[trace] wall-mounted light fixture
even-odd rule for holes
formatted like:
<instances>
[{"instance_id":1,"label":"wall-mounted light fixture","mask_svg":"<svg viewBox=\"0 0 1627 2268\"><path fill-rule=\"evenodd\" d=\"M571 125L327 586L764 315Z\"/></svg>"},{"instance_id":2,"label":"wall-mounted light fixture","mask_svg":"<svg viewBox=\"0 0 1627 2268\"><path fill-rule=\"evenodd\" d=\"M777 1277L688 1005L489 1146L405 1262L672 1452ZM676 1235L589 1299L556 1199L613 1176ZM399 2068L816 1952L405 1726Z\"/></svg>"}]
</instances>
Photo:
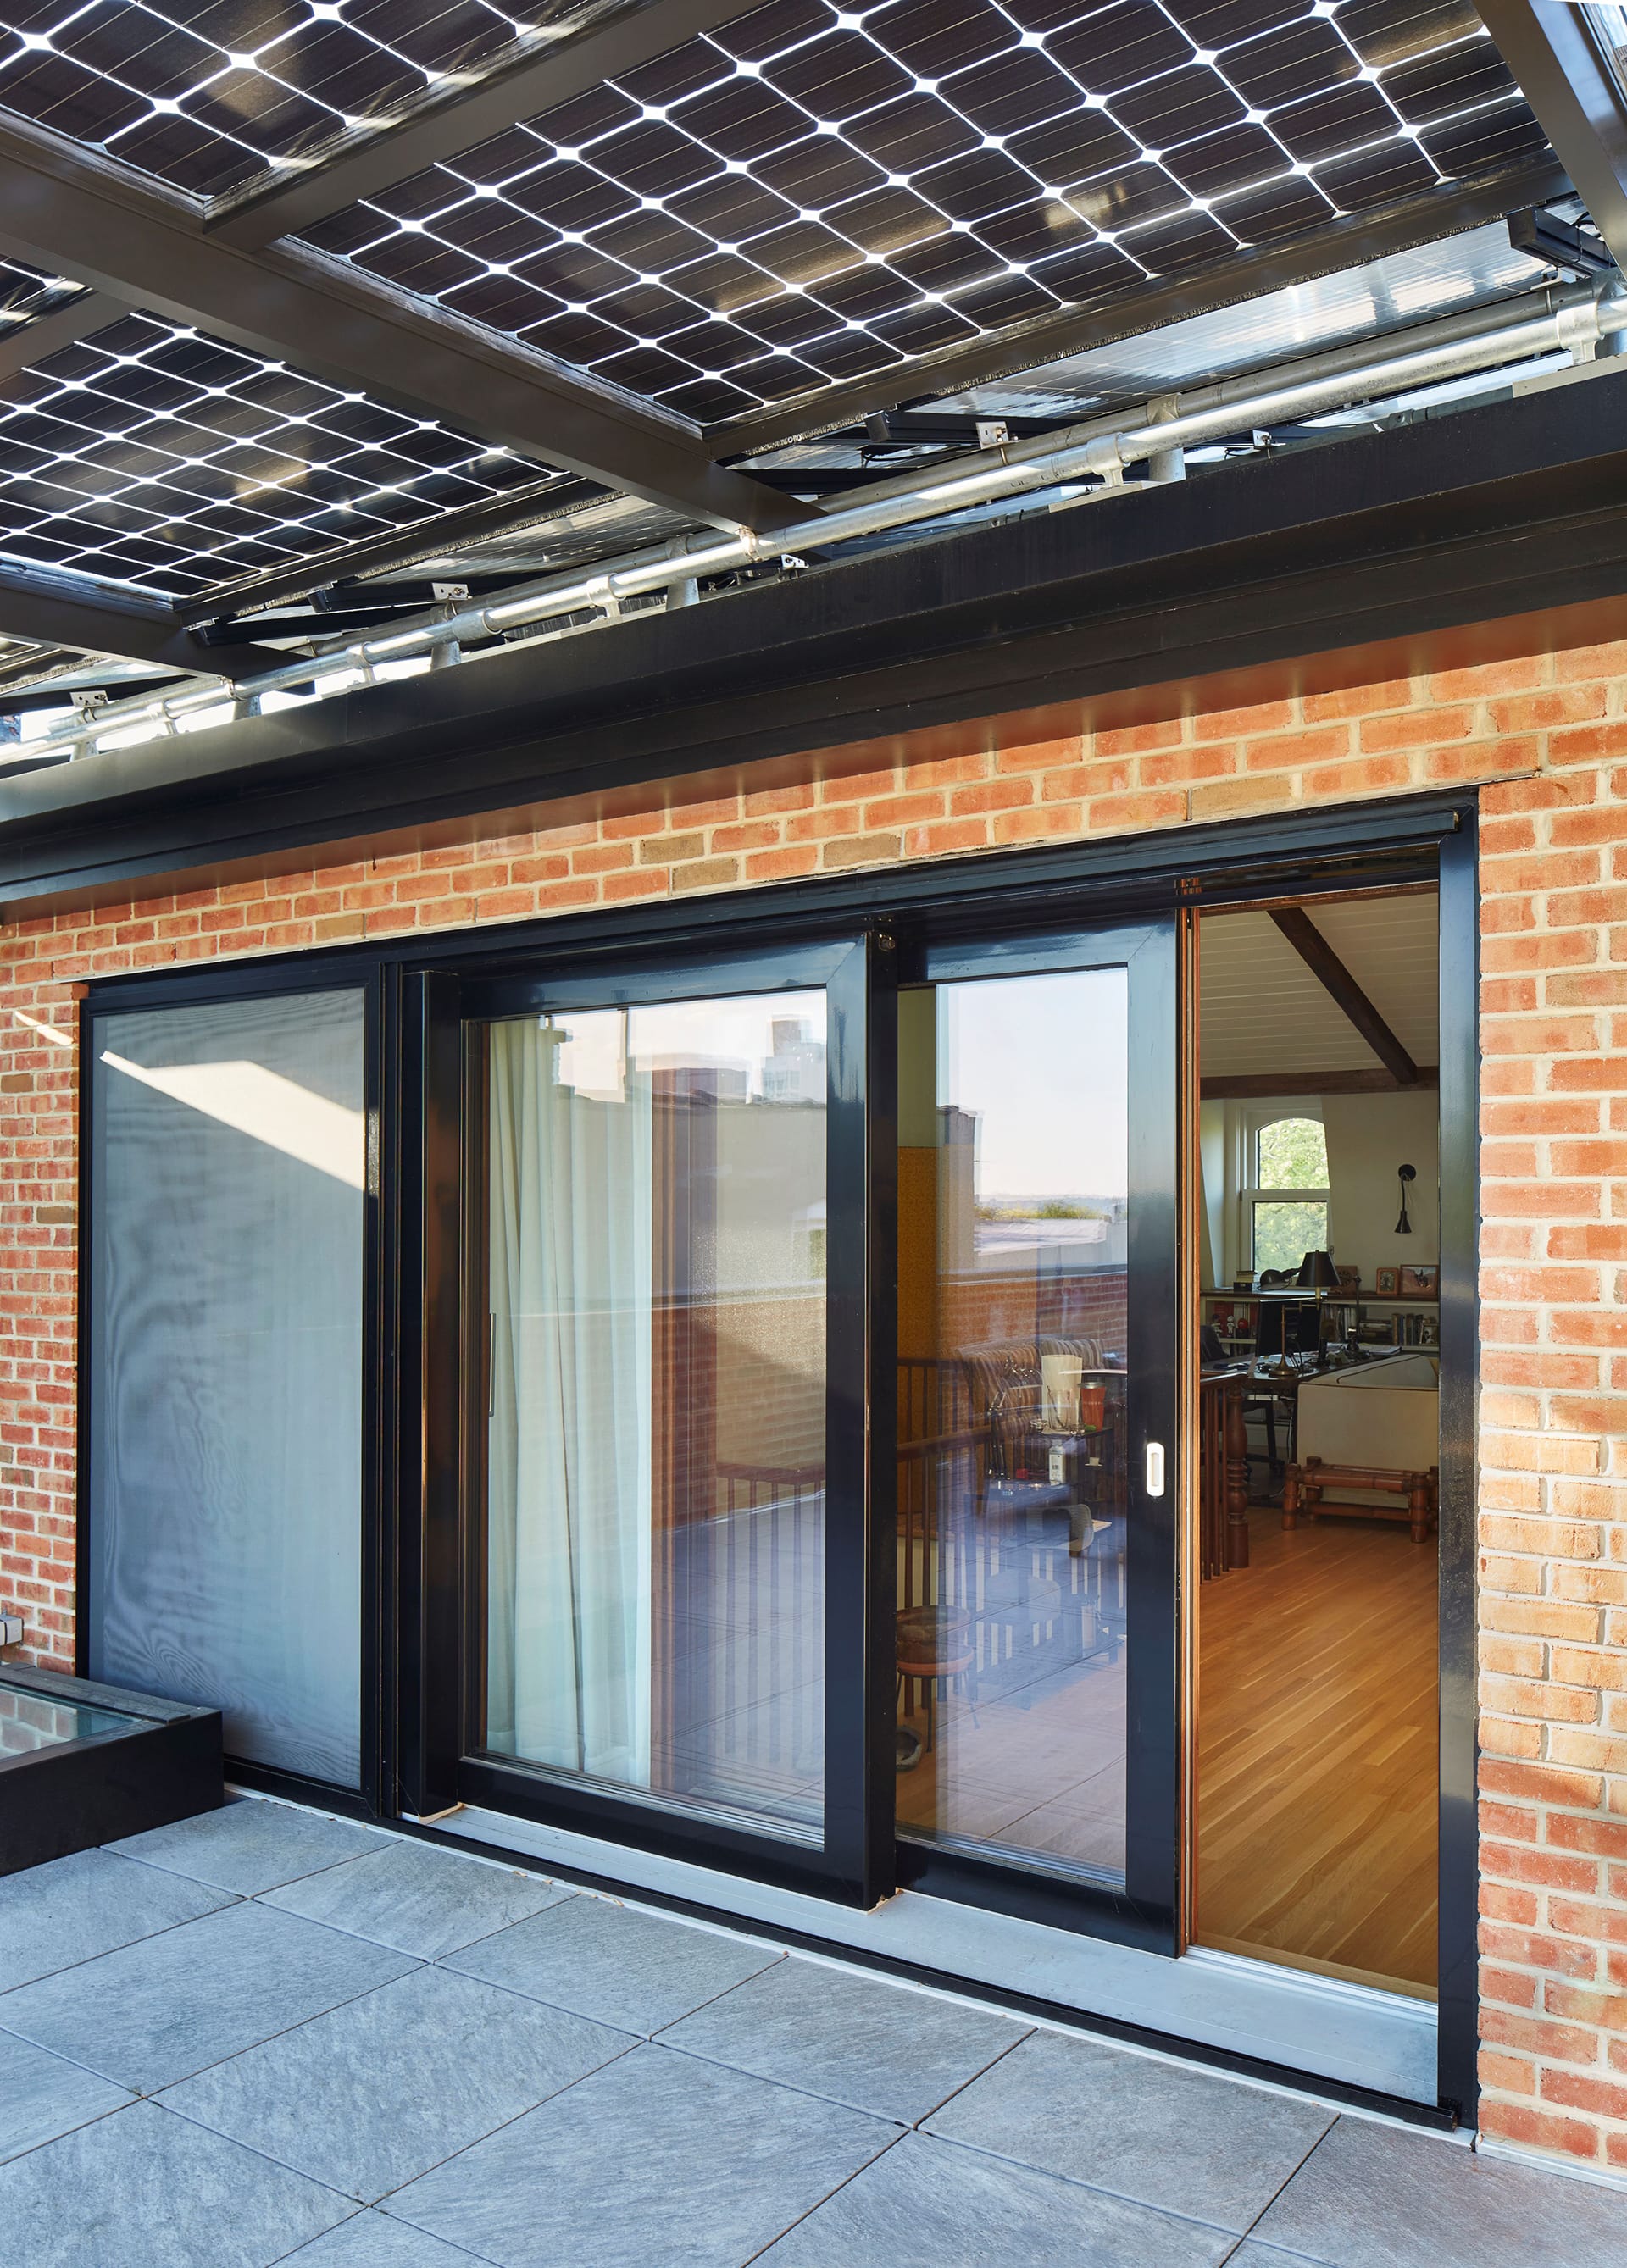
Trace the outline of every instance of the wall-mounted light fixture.
<instances>
[{"instance_id":1,"label":"wall-mounted light fixture","mask_svg":"<svg viewBox=\"0 0 1627 2268\"><path fill-rule=\"evenodd\" d=\"M1399 1217L1395 1233L1398 1235L1412 1233L1412 1230L1408 1212L1408 1186L1417 1178L1416 1168L1410 1164L1402 1164L1397 1168L1401 1199Z\"/></svg>"}]
</instances>

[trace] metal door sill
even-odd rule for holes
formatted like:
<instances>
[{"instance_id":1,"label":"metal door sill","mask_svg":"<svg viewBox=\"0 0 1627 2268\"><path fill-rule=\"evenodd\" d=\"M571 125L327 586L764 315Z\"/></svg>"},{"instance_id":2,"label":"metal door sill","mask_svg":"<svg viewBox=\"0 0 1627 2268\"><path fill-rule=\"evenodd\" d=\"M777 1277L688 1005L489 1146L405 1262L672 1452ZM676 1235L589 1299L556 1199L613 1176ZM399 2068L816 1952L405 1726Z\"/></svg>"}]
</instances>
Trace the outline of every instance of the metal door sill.
<instances>
[{"instance_id":1,"label":"metal door sill","mask_svg":"<svg viewBox=\"0 0 1627 2268\"><path fill-rule=\"evenodd\" d=\"M954 1981L1204 2045L1226 2054L1425 2106L1438 2102L1437 2014L1433 2004L1346 1981L1201 1947L1175 1960L936 1896L907 1890L869 1911L478 1807L467 1807L455 1820L458 1838L709 1910L721 1920L800 1937Z\"/></svg>"}]
</instances>

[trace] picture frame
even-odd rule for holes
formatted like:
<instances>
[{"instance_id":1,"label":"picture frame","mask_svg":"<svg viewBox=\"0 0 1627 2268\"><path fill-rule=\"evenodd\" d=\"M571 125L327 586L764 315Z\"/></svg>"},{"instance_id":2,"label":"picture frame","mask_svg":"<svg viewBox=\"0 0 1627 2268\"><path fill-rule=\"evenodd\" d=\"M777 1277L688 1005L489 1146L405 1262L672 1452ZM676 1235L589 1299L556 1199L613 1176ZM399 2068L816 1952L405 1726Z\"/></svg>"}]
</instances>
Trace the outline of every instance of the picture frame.
<instances>
[{"instance_id":1,"label":"picture frame","mask_svg":"<svg viewBox=\"0 0 1627 2268\"><path fill-rule=\"evenodd\" d=\"M1378 1296L1384 1298L1393 1298L1397 1296L1399 1288L1399 1270L1395 1267L1380 1266L1376 1271L1376 1289Z\"/></svg>"},{"instance_id":2,"label":"picture frame","mask_svg":"<svg viewBox=\"0 0 1627 2268\"><path fill-rule=\"evenodd\" d=\"M1343 1290L1357 1290L1360 1289L1361 1273L1359 1268L1350 1265L1339 1265L1336 1270L1339 1286Z\"/></svg>"},{"instance_id":3,"label":"picture frame","mask_svg":"<svg viewBox=\"0 0 1627 2268\"><path fill-rule=\"evenodd\" d=\"M1400 1270L1400 1296L1409 1298L1432 1299L1439 1295L1439 1263L1417 1265L1402 1265Z\"/></svg>"}]
</instances>

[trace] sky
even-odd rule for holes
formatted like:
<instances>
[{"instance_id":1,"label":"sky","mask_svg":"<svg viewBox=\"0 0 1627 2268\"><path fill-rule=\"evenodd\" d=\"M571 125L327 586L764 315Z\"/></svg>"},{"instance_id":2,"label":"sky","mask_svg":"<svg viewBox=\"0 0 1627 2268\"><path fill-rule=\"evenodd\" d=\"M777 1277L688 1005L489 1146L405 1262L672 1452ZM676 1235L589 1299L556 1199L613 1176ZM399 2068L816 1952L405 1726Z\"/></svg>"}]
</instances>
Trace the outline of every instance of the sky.
<instances>
[{"instance_id":1,"label":"sky","mask_svg":"<svg viewBox=\"0 0 1627 2268\"><path fill-rule=\"evenodd\" d=\"M977 1185L978 1197L1122 1196L1127 1194L1127 975L1121 968L946 983L938 990L939 1101L975 1113L979 1118Z\"/></svg>"}]
</instances>

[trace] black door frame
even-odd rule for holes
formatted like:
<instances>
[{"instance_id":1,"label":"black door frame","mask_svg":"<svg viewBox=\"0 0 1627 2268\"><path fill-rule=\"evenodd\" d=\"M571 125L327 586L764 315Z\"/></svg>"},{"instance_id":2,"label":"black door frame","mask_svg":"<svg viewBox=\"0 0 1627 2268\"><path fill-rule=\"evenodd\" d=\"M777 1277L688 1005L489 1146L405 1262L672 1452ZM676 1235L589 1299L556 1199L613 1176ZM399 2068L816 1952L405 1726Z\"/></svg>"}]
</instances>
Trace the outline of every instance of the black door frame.
<instances>
[{"instance_id":1,"label":"black door frame","mask_svg":"<svg viewBox=\"0 0 1627 2268\"><path fill-rule=\"evenodd\" d=\"M230 1776L240 1785L368 1818L393 1808L393 1781L394 1575L388 1509L394 1502L394 1472L385 1454L389 1403L391 1280L395 1238L385 1211L394 1189L382 1151L389 1116L388 974L364 957L324 955L226 962L212 968L104 980L88 986L78 1002L76 1035L79 1068L77 1166L78 1295L76 1327L76 1553L75 1674L89 1675L98 1607L91 1543L91 1486L95 1418L92 1403L95 1267L99 1217L94 1168L106 1087L94 1041L98 1019L114 1013L345 990L363 995L364 1134L360 1598L360 1766L358 1786L348 1787L227 1755Z\"/></svg>"},{"instance_id":2,"label":"black door frame","mask_svg":"<svg viewBox=\"0 0 1627 2268\"><path fill-rule=\"evenodd\" d=\"M445 1462L445 1418L430 1424L421 1359L427 1291L445 1278L444 1260L426 1267L425 1213L416 1202L426 1165L439 1170L420 1104L423 1055L438 1045L434 979L659 952L725 951L735 939L814 940L869 930L872 993L894 980L888 935L917 911L942 930L983 936L1020 909L1026 924L1099 923L1181 906L1240 904L1279 889L1304 899L1439 877L1441 914L1441 1413L1440 1548L1441 1795L1439 2067L1441 2103L1471 2121L1476 2097L1475 1714L1478 1006L1476 793L1468 790L1162 831L1129 844L1120 838L843 875L709 898L607 909L491 930L468 931L97 980L81 1005L80 1249L82 1271L94 1233L90 1018L104 1010L365 983L370 987L368 1286L380 1307L369 1339L379 1369L368 1381L363 1563L377 1587L363 1614L365 1784L361 1799L268 1771L240 1772L248 1785L387 1817L438 1808L429 1728L398 1707L427 1646L445 1643L438 1604L445 1571L426 1559L415 1476ZM891 1248L884 1112L894 1108L881 1014L871 1015L868 1048L875 1152L867 1217L872 1251ZM891 1838L890 1677L879 1706L873 1670L863 1806L872 1845ZM892 1384L873 1336L869 1381L872 1474L890 1469ZM870 1645L872 1664L891 1643L889 1550L875 1551ZM78 1564L86 1567L90 1410L79 1397ZM77 1334L81 1376L88 1376L89 1301L82 1295ZM885 1270L867 1285L872 1315L890 1314ZM1075 1926L1111 1938L1112 1917L1098 1915Z\"/></svg>"},{"instance_id":3,"label":"black door frame","mask_svg":"<svg viewBox=\"0 0 1627 2268\"><path fill-rule=\"evenodd\" d=\"M979 1852L975 1846L900 1837L897 1865L902 1886L1167 1955L1177 1951L1181 1833L1181 1739L1177 1575L1184 1451L1178 1416L1175 1316L1178 1288L1175 1198L1180 1135L1176 995L1177 915L1173 909L1125 921L1091 921L1082 910L1065 926L1036 930L1031 922L969 934L962 924L921 920L900 936L900 987L1122 967L1128 979L1129 1248L1127 1254L1127 1644L1126 1865L1123 1888L1041 1859ZM1162 1497L1148 1498L1144 1484L1147 1442L1163 1444L1167 1472Z\"/></svg>"},{"instance_id":4,"label":"black door frame","mask_svg":"<svg viewBox=\"0 0 1627 2268\"><path fill-rule=\"evenodd\" d=\"M891 1383L883 1384L880 1349L891 1355L890 1308L872 1298L871 1216L887 1217L891 1163L868 1100L873 1081L881 1125L890 1124L889 1046L872 1036L892 1024L876 1000L890 985L889 947L853 928L825 940L583 958L551 954L527 970L423 970L408 976L409 1027L418 1035L407 1065L423 1194L422 1241L412 1258L423 1307L415 1394L402 1396L403 1471L409 1446L423 1482L404 1524L402 1608L416 1638L401 1667L401 1782L407 1808L421 1818L465 1802L650 1850L866 1907L891 1892L890 1661L891 1615L878 1610L882 1552L871 1497L873 1445L888 1432ZM826 1369L826 1793L822 1835L752 1824L747 1816L600 1786L485 1751L480 1741L483 1537L477 1388L484 1372L475 1294L485 1235L480 1151L483 1116L481 1035L494 1020L548 1012L822 989L828 1007Z\"/></svg>"}]
</instances>

